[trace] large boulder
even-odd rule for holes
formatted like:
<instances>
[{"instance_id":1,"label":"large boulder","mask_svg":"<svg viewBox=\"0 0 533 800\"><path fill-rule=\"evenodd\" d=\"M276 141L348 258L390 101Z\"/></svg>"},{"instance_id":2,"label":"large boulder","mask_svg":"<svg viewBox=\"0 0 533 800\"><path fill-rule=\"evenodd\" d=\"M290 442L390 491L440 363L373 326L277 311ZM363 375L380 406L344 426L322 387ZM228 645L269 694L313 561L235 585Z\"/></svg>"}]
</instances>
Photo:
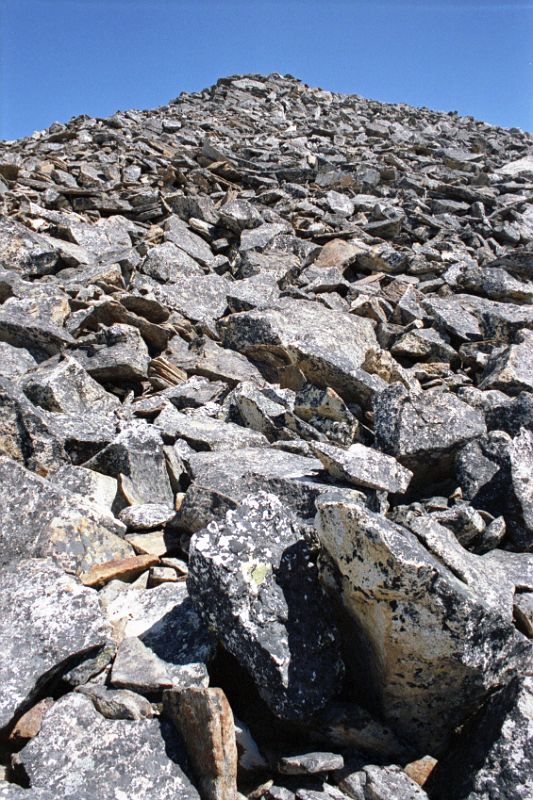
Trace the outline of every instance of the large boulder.
<instances>
[{"instance_id":1,"label":"large boulder","mask_svg":"<svg viewBox=\"0 0 533 800\"><path fill-rule=\"evenodd\" d=\"M109 641L111 630L101 612L97 592L82 586L71 576L67 575L49 559L26 559L0 569L0 678L0 729L4 728L22 711L26 709L41 689L59 673L66 670L76 660L94 653Z\"/></svg>"},{"instance_id":2,"label":"large boulder","mask_svg":"<svg viewBox=\"0 0 533 800\"><path fill-rule=\"evenodd\" d=\"M304 719L325 705L338 689L343 670L339 649L339 640L332 612L319 583L312 552L300 524L275 495L259 492L246 498L238 510L228 512L225 521L214 522L194 536L191 542L188 585L191 596L203 619L223 644L251 674L263 698L277 715L286 719Z\"/></svg>"},{"instance_id":3,"label":"large boulder","mask_svg":"<svg viewBox=\"0 0 533 800\"><path fill-rule=\"evenodd\" d=\"M532 649L527 639L513 625L513 605L514 585L501 570L464 550L452 533L437 523L422 517L411 522L413 531L397 525L359 504L350 504L325 496L318 500L317 533L337 573L343 605L354 622L359 639L358 660L366 662L371 685L385 719L407 738L428 752L439 754L453 728L464 720L488 694L530 663Z\"/></svg>"},{"instance_id":4,"label":"large boulder","mask_svg":"<svg viewBox=\"0 0 533 800\"><path fill-rule=\"evenodd\" d=\"M199 795L180 765L184 760L181 746L172 732L169 724L155 719L127 720L108 720L98 712L90 699L82 694L73 693L60 699L45 716L40 734L25 747L19 757L33 787L52 790L55 797L86 796L103 800L117 800L122 797L143 800L156 796L161 800L199 800Z\"/></svg>"},{"instance_id":5,"label":"large boulder","mask_svg":"<svg viewBox=\"0 0 533 800\"><path fill-rule=\"evenodd\" d=\"M370 320L329 309L308 301L283 298L273 308L232 314L219 324L225 345L265 365L274 379L282 368L291 364L298 366L310 382L320 386L329 386L342 395L369 397L373 391L383 388L381 381L365 372L362 367L367 351L378 346L373 324Z\"/></svg>"}]
</instances>

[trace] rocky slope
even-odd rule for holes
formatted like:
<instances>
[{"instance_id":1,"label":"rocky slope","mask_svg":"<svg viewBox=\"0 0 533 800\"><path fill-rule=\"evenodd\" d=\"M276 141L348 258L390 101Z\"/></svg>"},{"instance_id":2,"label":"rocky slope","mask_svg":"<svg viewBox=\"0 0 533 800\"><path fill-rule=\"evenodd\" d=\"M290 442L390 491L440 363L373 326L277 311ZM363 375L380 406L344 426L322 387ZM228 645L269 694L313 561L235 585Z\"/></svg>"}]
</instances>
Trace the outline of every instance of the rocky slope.
<instances>
[{"instance_id":1,"label":"rocky slope","mask_svg":"<svg viewBox=\"0 0 533 800\"><path fill-rule=\"evenodd\" d=\"M0 798L91 800L232 800L238 791L254 800L525 800L532 797L533 463L533 137L449 114L314 90L289 76L233 76L154 111L123 111L106 120L80 117L0 148L0 753Z\"/></svg>"}]
</instances>

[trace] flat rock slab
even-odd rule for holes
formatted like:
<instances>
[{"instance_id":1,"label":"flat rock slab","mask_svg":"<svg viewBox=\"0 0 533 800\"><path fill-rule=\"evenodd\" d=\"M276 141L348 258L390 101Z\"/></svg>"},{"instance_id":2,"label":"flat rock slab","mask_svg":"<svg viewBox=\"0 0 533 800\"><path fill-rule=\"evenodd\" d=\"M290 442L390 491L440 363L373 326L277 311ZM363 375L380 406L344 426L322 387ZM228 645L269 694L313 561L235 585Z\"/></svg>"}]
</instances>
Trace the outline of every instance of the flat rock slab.
<instances>
[{"instance_id":1,"label":"flat rock slab","mask_svg":"<svg viewBox=\"0 0 533 800\"><path fill-rule=\"evenodd\" d=\"M261 489L274 493L291 504L293 511L307 519L315 514L314 499L323 487L318 478L322 467L317 459L266 447L196 453L189 458L189 466L193 481L186 494L178 516L181 525L193 533L207 525L213 518L222 518L228 510L236 508L246 495Z\"/></svg>"},{"instance_id":2,"label":"flat rock slab","mask_svg":"<svg viewBox=\"0 0 533 800\"><path fill-rule=\"evenodd\" d=\"M493 690L529 664L532 653L530 642L514 627L512 613L513 585L495 565L465 551L452 533L439 524L422 517L411 522L412 532L368 510L361 504L347 504L325 496L318 501L317 525L319 538L338 570L343 604L359 629L361 640L359 658L365 658L365 646L379 662L380 671L370 667L364 678L370 677L385 719L407 740L436 755L446 743L448 734Z\"/></svg>"},{"instance_id":3,"label":"flat rock slab","mask_svg":"<svg viewBox=\"0 0 533 800\"><path fill-rule=\"evenodd\" d=\"M36 475L7 457L0 457L0 565L22 557L52 557L67 571L79 574L102 562L134 555L133 547L118 536L126 530L121 523L110 519L109 515L101 516L86 503L80 495L71 493Z\"/></svg>"},{"instance_id":4,"label":"flat rock slab","mask_svg":"<svg viewBox=\"0 0 533 800\"><path fill-rule=\"evenodd\" d=\"M0 729L4 727L29 704L39 689L58 673L66 668L73 659L97 650L109 642L111 629L102 615L97 593L80 585L74 578L66 574L49 559L25 559L0 570L0 654Z\"/></svg>"},{"instance_id":5,"label":"flat rock slab","mask_svg":"<svg viewBox=\"0 0 533 800\"><path fill-rule=\"evenodd\" d=\"M313 752L300 755L288 756L281 758L278 764L278 771L283 774L292 775L298 775L315 774L339 770L344 767L344 759L342 755L334 753L322 752Z\"/></svg>"},{"instance_id":6,"label":"flat rock slab","mask_svg":"<svg viewBox=\"0 0 533 800\"><path fill-rule=\"evenodd\" d=\"M157 719L127 720L108 720L98 713L90 699L78 693L73 693L60 699L46 715L40 734L25 747L19 757L33 787L53 790L56 797L74 795L79 791L100 800L116 800L123 797L143 800L154 797L154 791L160 800L199 800L199 795L180 766L183 756L175 736Z\"/></svg>"},{"instance_id":7,"label":"flat rock slab","mask_svg":"<svg viewBox=\"0 0 533 800\"><path fill-rule=\"evenodd\" d=\"M159 414L154 423L161 431L164 437L173 439L182 438L193 447L211 450L220 450L239 449L243 447L259 447L268 444L268 440L259 432L231 423L198 414L186 414L178 411L174 406L170 405Z\"/></svg>"},{"instance_id":8,"label":"flat rock slab","mask_svg":"<svg viewBox=\"0 0 533 800\"><path fill-rule=\"evenodd\" d=\"M194 603L208 627L247 670L254 680L262 697L278 716L289 719L303 719L323 706L336 690L343 671L335 622L326 597L318 584L316 566L299 522L275 495L260 492L246 498L238 510L228 512L224 522L214 522L194 536L191 542L187 584Z\"/></svg>"},{"instance_id":9,"label":"flat rock slab","mask_svg":"<svg viewBox=\"0 0 533 800\"><path fill-rule=\"evenodd\" d=\"M344 450L333 445L313 443L312 450L333 477L356 485L400 494L406 492L412 477L412 473L393 458L373 449L360 444L355 444Z\"/></svg>"}]
</instances>

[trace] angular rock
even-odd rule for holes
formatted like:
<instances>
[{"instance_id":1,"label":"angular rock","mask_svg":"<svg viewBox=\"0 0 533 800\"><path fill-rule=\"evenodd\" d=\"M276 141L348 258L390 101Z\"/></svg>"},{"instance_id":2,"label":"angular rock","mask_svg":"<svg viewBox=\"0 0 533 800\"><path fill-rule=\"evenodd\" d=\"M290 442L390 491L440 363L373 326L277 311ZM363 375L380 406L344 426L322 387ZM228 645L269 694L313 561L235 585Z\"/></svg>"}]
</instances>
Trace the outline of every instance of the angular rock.
<instances>
[{"instance_id":1,"label":"angular rock","mask_svg":"<svg viewBox=\"0 0 533 800\"><path fill-rule=\"evenodd\" d=\"M158 503L173 507L174 497L167 472L160 434L157 430L145 423L138 422L124 427L111 443L84 465L89 468L117 478L122 475L127 478L128 501L133 504Z\"/></svg>"},{"instance_id":2,"label":"angular rock","mask_svg":"<svg viewBox=\"0 0 533 800\"><path fill-rule=\"evenodd\" d=\"M313 451L331 475L340 480L344 480L355 485L395 493L405 493L412 478L412 473L393 458L360 444L353 444L346 450L328 444L316 443L311 446Z\"/></svg>"},{"instance_id":3,"label":"angular rock","mask_svg":"<svg viewBox=\"0 0 533 800\"><path fill-rule=\"evenodd\" d=\"M436 523L429 523L420 518L411 524L414 533L392 523L357 504L346 504L326 497L317 502L319 509L317 520L319 537L340 575L343 603L359 634L359 659L378 659L382 668L370 672L371 683L386 720L410 741L438 755L446 744L449 734L490 692L524 668L532 654L527 638L515 630L512 620L512 599L514 587L500 578L482 558L466 552L451 533Z\"/></svg>"},{"instance_id":4,"label":"angular rock","mask_svg":"<svg viewBox=\"0 0 533 800\"><path fill-rule=\"evenodd\" d=\"M426 467L433 461L441 462L437 466L442 469L444 461L455 453L457 449L471 440L481 436L487 431L483 413L465 403L451 393L428 392L412 396L401 384L393 384L378 395L375 400L375 415L374 419L377 447L386 453L394 456L405 466L416 471Z\"/></svg>"},{"instance_id":5,"label":"angular rock","mask_svg":"<svg viewBox=\"0 0 533 800\"><path fill-rule=\"evenodd\" d=\"M286 756L280 759L278 766L278 773L290 775L300 775L313 774L333 771L342 769L344 766L344 760L343 756L335 753L315 752L292 756Z\"/></svg>"},{"instance_id":6,"label":"angular rock","mask_svg":"<svg viewBox=\"0 0 533 800\"><path fill-rule=\"evenodd\" d=\"M33 403L49 411L76 414L83 414L87 412L106 414L115 410L120 404L118 398L105 391L74 359L67 358L58 365L50 368L43 367L31 372L24 381L22 385L25 394Z\"/></svg>"},{"instance_id":7,"label":"angular rock","mask_svg":"<svg viewBox=\"0 0 533 800\"><path fill-rule=\"evenodd\" d=\"M152 797L155 785L160 800L198 800L199 796L179 764L183 762L183 751L164 723L156 719L126 720L107 720L97 711L89 698L77 693L73 693L60 699L46 715L40 735L30 742L19 756L33 787L52 790L56 797L74 795L78 792L85 792L102 800L114 800L121 795L142 799Z\"/></svg>"},{"instance_id":8,"label":"angular rock","mask_svg":"<svg viewBox=\"0 0 533 800\"><path fill-rule=\"evenodd\" d=\"M131 546L119 536L126 530L119 522L98 514L85 504L81 496L56 487L50 482L33 474L9 458L0 456L0 492L3 496L0 508L1 564L5 565L22 557L51 557L67 571L79 574L106 560L125 558L134 554Z\"/></svg>"},{"instance_id":9,"label":"angular rock","mask_svg":"<svg viewBox=\"0 0 533 800\"><path fill-rule=\"evenodd\" d=\"M208 626L225 646L251 674L263 698L278 716L288 719L303 719L321 708L336 691L343 669L334 619L318 583L311 552L298 522L275 496L260 492L255 496L248 496L237 511L228 513L224 522L213 522L207 529L196 534L191 542L189 570L187 582L193 601Z\"/></svg>"},{"instance_id":10,"label":"angular rock","mask_svg":"<svg viewBox=\"0 0 533 800\"><path fill-rule=\"evenodd\" d=\"M2 591L0 596L1 638L0 678L2 686L0 701L0 729L6 727L13 719L30 705L39 692L56 676L67 669L77 659L87 657L107 644L110 634L110 629L101 612L96 591L82 587L72 576L67 575L49 559L22 559L16 563L3 568L0 573Z\"/></svg>"},{"instance_id":11,"label":"angular rock","mask_svg":"<svg viewBox=\"0 0 533 800\"><path fill-rule=\"evenodd\" d=\"M522 800L533 793L533 749L533 677L516 678L506 687L494 693L454 740L450 749L434 770L426 787L433 797L439 800L476 800L489 797L498 800Z\"/></svg>"},{"instance_id":12,"label":"angular rock","mask_svg":"<svg viewBox=\"0 0 533 800\"><path fill-rule=\"evenodd\" d=\"M104 612L111 624L119 649L112 669L111 682L113 686L149 693L172 687L204 686L208 684L207 663L213 655L214 641L197 614L188 595L185 583L165 583L148 590L127 587L123 589L110 584L101 593Z\"/></svg>"},{"instance_id":13,"label":"angular rock","mask_svg":"<svg viewBox=\"0 0 533 800\"><path fill-rule=\"evenodd\" d=\"M371 321L323 308L306 301L284 298L273 309L245 312L227 317L220 325L224 344L265 365L274 376L284 367L290 364L296 365L311 383L321 386L330 386L342 396L349 394L352 398L360 393L368 394L367 377L361 367L368 350L378 345Z\"/></svg>"},{"instance_id":14,"label":"angular rock","mask_svg":"<svg viewBox=\"0 0 533 800\"><path fill-rule=\"evenodd\" d=\"M203 800L234 800L237 793L237 768L238 758L233 713L223 690L218 688L190 688L178 693L167 691L164 696L165 709L183 737L191 764L198 781L200 795Z\"/></svg>"}]
</instances>

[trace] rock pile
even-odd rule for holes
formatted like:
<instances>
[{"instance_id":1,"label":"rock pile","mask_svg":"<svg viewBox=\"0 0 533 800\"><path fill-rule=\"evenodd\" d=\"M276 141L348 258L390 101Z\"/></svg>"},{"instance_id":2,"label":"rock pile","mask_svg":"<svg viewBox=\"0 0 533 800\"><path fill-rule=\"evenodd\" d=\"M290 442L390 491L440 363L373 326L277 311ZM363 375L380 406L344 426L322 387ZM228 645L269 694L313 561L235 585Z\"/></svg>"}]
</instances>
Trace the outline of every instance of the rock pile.
<instances>
[{"instance_id":1,"label":"rock pile","mask_svg":"<svg viewBox=\"0 0 533 800\"><path fill-rule=\"evenodd\" d=\"M128 111L103 120L81 116L0 149L0 798L87 800L236 800L239 792L253 800L524 800L533 796L533 687L533 137L516 129L503 130L472 119L311 89L291 76L233 76L152 112Z\"/></svg>"}]
</instances>

